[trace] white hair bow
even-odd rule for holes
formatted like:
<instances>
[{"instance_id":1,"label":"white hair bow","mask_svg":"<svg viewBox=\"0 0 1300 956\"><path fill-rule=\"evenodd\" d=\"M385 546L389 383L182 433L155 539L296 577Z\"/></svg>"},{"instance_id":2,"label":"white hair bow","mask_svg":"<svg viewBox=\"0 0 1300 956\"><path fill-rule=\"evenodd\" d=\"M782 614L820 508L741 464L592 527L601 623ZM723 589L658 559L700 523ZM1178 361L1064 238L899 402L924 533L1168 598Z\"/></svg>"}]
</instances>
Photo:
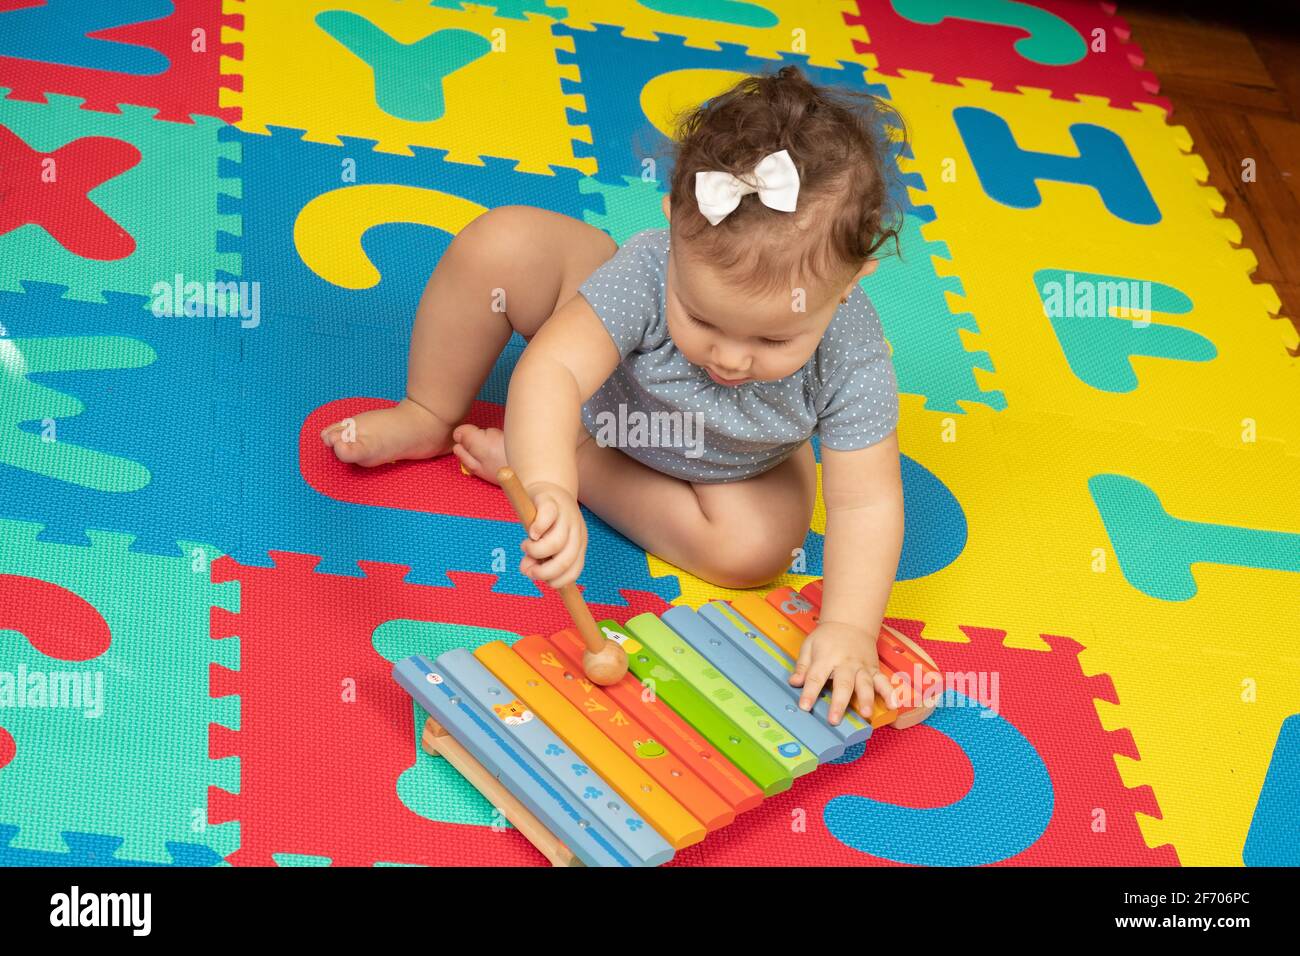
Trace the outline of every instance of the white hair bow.
<instances>
[{"instance_id":1,"label":"white hair bow","mask_svg":"<svg viewBox=\"0 0 1300 956\"><path fill-rule=\"evenodd\" d=\"M770 208L787 212L795 211L800 184L797 170L787 150L783 149L764 157L755 167L751 176L758 184L752 185L725 171L699 171L696 175L696 196L700 211L712 225L717 225L738 206L742 197L751 193L758 193L760 200Z\"/></svg>"}]
</instances>

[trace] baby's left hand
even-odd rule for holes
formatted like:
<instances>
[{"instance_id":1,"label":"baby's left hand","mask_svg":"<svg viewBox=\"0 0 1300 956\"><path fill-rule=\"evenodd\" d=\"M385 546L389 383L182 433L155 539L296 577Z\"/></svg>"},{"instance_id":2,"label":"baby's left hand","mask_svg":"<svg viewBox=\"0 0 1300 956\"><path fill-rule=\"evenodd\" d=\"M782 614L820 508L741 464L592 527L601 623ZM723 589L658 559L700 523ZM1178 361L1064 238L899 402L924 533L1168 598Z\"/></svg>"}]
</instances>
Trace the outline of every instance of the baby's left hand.
<instances>
[{"instance_id":1,"label":"baby's left hand","mask_svg":"<svg viewBox=\"0 0 1300 956\"><path fill-rule=\"evenodd\" d=\"M862 628L836 622L822 622L803 640L795 670L788 681L792 686L804 688L798 705L805 711L810 711L828 680L832 681L829 719L832 724L839 724L847 707L856 694L858 710L869 715L874 695L878 691L885 700L889 700L893 690L887 678L880 674L875 635Z\"/></svg>"}]
</instances>

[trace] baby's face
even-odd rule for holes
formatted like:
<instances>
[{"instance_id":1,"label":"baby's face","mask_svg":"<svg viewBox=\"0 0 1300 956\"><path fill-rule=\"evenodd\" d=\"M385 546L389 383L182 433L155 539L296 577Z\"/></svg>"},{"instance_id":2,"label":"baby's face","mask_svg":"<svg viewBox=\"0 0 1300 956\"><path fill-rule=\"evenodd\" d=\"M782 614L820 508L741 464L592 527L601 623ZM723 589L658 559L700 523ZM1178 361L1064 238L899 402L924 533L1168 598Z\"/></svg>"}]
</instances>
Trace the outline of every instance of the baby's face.
<instances>
[{"instance_id":1,"label":"baby's face","mask_svg":"<svg viewBox=\"0 0 1300 956\"><path fill-rule=\"evenodd\" d=\"M669 256L666 286L666 319L672 340L688 361L705 369L717 384L736 386L752 380L779 380L794 373L811 359L845 292L822 287L778 291L764 296L745 296L726 286L715 270L687 255L679 256L675 245Z\"/></svg>"}]
</instances>

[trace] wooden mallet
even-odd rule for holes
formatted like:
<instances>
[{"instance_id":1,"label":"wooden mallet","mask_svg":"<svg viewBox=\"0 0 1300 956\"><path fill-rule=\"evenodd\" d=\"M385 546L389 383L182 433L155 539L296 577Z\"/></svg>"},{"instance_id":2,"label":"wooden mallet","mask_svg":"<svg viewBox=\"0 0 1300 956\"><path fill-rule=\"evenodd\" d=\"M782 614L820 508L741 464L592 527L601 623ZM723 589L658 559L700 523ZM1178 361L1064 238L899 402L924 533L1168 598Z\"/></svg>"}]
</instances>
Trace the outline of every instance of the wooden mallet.
<instances>
[{"instance_id":1,"label":"wooden mallet","mask_svg":"<svg viewBox=\"0 0 1300 956\"><path fill-rule=\"evenodd\" d=\"M593 683L604 686L615 684L623 678L628 668L627 655L620 644L602 635L575 582L557 589L574 624L585 645L582 664L585 674ZM511 502L527 534L536 516L536 507L512 468L505 466L497 471L498 482Z\"/></svg>"}]
</instances>

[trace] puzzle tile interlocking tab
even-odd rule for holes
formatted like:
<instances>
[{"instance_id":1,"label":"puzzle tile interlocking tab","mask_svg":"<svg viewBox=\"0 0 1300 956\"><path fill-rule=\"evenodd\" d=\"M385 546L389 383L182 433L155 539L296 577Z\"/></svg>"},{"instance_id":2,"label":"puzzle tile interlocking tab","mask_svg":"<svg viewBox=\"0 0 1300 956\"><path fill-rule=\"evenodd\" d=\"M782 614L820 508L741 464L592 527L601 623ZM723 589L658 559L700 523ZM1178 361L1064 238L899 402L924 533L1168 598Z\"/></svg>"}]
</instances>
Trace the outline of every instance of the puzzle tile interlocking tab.
<instances>
[{"instance_id":1,"label":"puzzle tile interlocking tab","mask_svg":"<svg viewBox=\"0 0 1300 956\"><path fill-rule=\"evenodd\" d=\"M952 271L951 257L944 243L926 240L924 220L909 214L903 220L898 257L886 256L866 284L890 345L899 391L924 396L928 410L960 412L964 404L980 403L998 411L1006 407L1006 398L1000 390L983 388L974 371L995 372L989 351L973 347L982 343L974 316L962 310L963 283Z\"/></svg>"}]
</instances>

